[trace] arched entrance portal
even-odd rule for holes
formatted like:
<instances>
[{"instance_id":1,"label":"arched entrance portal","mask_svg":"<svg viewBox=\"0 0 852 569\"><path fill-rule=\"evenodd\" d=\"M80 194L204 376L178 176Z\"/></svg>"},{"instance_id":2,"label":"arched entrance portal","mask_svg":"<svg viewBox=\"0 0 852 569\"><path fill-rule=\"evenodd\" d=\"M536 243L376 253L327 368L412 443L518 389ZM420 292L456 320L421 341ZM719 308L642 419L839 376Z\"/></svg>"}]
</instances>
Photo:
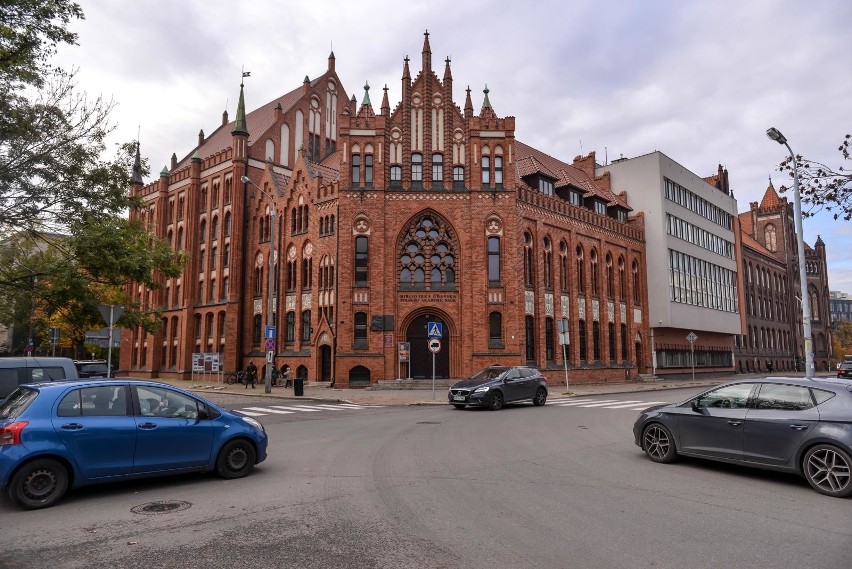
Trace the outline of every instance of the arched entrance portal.
<instances>
[{"instance_id":1,"label":"arched entrance portal","mask_svg":"<svg viewBox=\"0 0 852 569\"><path fill-rule=\"evenodd\" d=\"M406 332L406 341L410 343L410 378L415 379L432 379L432 352L429 351L427 343L427 328L429 323L436 322L443 324L443 336L441 340L441 349L434 357L435 371L435 379L449 379L449 360L450 346L448 326L442 319L436 316L425 315L416 318L409 326Z\"/></svg>"},{"instance_id":2,"label":"arched entrance portal","mask_svg":"<svg viewBox=\"0 0 852 569\"><path fill-rule=\"evenodd\" d=\"M328 345L322 345L320 348L320 381L331 381L331 347Z\"/></svg>"}]
</instances>

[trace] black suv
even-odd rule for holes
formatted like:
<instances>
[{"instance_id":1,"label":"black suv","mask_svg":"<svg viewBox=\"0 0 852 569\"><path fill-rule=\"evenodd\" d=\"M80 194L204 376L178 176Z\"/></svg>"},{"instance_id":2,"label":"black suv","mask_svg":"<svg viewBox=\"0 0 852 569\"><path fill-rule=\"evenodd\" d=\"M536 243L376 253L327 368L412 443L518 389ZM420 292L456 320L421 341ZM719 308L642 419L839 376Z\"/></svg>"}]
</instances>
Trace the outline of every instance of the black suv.
<instances>
[{"instance_id":1,"label":"black suv","mask_svg":"<svg viewBox=\"0 0 852 569\"><path fill-rule=\"evenodd\" d=\"M77 369L79 378L83 379L88 378L100 378L115 377L115 374L109 370L106 360L91 360L87 361L73 361Z\"/></svg>"},{"instance_id":2,"label":"black suv","mask_svg":"<svg viewBox=\"0 0 852 569\"><path fill-rule=\"evenodd\" d=\"M846 361L841 363L837 370L837 377L839 378L848 379L852 378L852 361Z\"/></svg>"},{"instance_id":3,"label":"black suv","mask_svg":"<svg viewBox=\"0 0 852 569\"><path fill-rule=\"evenodd\" d=\"M492 410L500 410L505 403L531 400L535 406L545 405L548 393L546 379L536 368L520 366L491 366L479 371L469 378L456 383L449 389L448 396L449 401L456 409L464 409L467 405L486 407Z\"/></svg>"}]
</instances>

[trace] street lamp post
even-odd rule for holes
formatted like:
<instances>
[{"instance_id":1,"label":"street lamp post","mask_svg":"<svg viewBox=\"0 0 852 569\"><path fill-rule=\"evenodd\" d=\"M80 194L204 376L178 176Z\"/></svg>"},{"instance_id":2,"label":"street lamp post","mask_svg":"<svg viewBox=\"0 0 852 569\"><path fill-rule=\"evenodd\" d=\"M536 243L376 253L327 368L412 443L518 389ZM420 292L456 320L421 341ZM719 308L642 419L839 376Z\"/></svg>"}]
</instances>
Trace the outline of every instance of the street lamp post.
<instances>
[{"instance_id":1,"label":"street lamp post","mask_svg":"<svg viewBox=\"0 0 852 569\"><path fill-rule=\"evenodd\" d=\"M772 127L765 132L770 139L786 146L792 158L794 210L794 218L797 242L799 274L802 290L802 312L805 359L805 377L811 380L814 376L814 361L812 341L811 310L807 286L807 277L804 250L803 228L799 182L796 157L786 139L778 129Z\"/></svg>"},{"instance_id":2,"label":"street lamp post","mask_svg":"<svg viewBox=\"0 0 852 569\"><path fill-rule=\"evenodd\" d=\"M256 184L247 176L242 176L240 180L244 183L253 185L262 194L270 200L270 243L267 306L267 326L274 326L273 309L274 272L276 211L274 201L270 195ZM267 351L267 356L266 371L264 380L265 386L265 393L272 393L272 370L275 364L274 349Z\"/></svg>"}]
</instances>

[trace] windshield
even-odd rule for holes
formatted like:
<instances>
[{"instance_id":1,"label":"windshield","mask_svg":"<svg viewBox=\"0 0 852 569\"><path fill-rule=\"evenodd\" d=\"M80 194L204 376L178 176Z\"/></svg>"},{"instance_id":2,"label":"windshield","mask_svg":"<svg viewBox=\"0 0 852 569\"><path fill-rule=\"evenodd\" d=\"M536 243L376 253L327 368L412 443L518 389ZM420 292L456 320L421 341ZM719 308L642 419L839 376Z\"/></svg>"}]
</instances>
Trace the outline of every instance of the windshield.
<instances>
[{"instance_id":1,"label":"windshield","mask_svg":"<svg viewBox=\"0 0 852 569\"><path fill-rule=\"evenodd\" d=\"M29 405L36 397L38 393L35 389L20 387L10 394L0 405L0 419L13 419L18 417Z\"/></svg>"},{"instance_id":2,"label":"windshield","mask_svg":"<svg viewBox=\"0 0 852 569\"><path fill-rule=\"evenodd\" d=\"M479 371L470 377L471 380L478 380L483 381L488 380L492 380L497 378L506 372L510 368L504 367L490 367Z\"/></svg>"}]
</instances>

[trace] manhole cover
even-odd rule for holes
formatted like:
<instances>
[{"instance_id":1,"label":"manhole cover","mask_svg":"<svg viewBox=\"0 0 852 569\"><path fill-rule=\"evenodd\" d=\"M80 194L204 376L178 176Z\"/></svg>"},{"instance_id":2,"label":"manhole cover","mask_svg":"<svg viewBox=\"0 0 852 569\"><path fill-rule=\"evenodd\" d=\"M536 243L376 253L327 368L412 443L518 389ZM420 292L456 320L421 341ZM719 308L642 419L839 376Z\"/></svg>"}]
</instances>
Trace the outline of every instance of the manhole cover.
<instances>
[{"instance_id":1,"label":"manhole cover","mask_svg":"<svg viewBox=\"0 0 852 569\"><path fill-rule=\"evenodd\" d=\"M191 507L191 503L184 501L169 500L167 501L159 501L146 503L136 506L131 509L132 513L147 515L155 515L175 512L184 510Z\"/></svg>"},{"instance_id":2,"label":"manhole cover","mask_svg":"<svg viewBox=\"0 0 852 569\"><path fill-rule=\"evenodd\" d=\"M441 422L439 421L424 421L416 423L419 424L423 424L432 425L441 424Z\"/></svg>"}]
</instances>

